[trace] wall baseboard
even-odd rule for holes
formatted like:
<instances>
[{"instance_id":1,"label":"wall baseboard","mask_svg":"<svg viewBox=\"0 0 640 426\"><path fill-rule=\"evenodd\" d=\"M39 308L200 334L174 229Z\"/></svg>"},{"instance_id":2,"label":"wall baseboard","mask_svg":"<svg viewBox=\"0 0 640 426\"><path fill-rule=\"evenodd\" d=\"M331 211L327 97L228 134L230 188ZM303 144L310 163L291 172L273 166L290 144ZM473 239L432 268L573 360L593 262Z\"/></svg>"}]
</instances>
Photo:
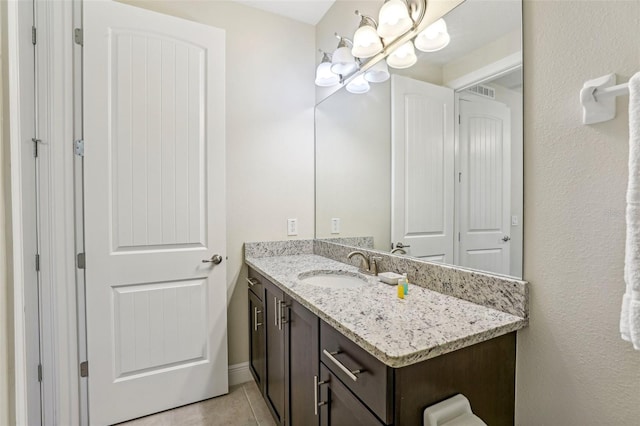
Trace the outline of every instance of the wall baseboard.
<instances>
[{"instance_id":1,"label":"wall baseboard","mask_svg":"<svg viewBox=\"0 0 640 426\"><path fill-rule=\"evenodd\" d=\"M249 362L246 362L237 364L230 365L228 369L229 373L229 386L232 386L252 381L253 379L249 367Z\"/></svg>"}]
</instances>

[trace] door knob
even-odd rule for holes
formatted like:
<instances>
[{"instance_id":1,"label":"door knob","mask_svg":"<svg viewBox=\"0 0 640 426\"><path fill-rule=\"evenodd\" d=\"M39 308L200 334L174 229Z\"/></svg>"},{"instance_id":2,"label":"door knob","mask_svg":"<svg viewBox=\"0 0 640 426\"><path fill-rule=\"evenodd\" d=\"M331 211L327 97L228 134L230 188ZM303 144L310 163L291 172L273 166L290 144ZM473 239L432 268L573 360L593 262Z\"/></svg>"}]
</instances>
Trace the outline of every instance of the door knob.
<instances>
[{"instance_id":1,"label":"door knob","mask_svg":"<svg viewBox=\"0 0 640 426\"><path fill-rule=\"evenodd\" d=\"M505 235L502 239L502 241L507 242L511 239L510 237Z\"/></svg>"},{"instance_id":2,"label":"door knob","mask_svg":"<svg viewBox=\"0 0 640 426\"><path fill-rule=\"evenodd\" d=\"M223 260L221 255L217 254L215 254L209 259L202 260L202 263L212 263L216 265L220 264L222 261Z\"/></svg>"}]
</instances>

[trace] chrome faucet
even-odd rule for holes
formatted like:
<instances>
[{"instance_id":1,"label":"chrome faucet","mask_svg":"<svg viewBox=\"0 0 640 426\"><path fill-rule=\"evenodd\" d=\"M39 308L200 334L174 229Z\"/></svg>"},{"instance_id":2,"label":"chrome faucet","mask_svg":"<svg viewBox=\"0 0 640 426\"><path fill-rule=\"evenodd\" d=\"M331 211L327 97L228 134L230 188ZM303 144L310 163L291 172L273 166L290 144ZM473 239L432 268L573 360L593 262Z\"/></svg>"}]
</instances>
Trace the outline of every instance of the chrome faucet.
<instances>
[{"instance_id":1,"label":"chrome faucet","mask_svg":"<svg viewBox=\"0 0 640 426\"><path fill-rule=\"evenodd\" d=\"M363 252L359 251L352 251L346 256L350 259L358 254L362 258L359 270L359 272L366 274L371 275L377 276L379 271L378 262L382 260L382 258L377 256L373 256L367 257Z\"/></svg>"}]
</instances>

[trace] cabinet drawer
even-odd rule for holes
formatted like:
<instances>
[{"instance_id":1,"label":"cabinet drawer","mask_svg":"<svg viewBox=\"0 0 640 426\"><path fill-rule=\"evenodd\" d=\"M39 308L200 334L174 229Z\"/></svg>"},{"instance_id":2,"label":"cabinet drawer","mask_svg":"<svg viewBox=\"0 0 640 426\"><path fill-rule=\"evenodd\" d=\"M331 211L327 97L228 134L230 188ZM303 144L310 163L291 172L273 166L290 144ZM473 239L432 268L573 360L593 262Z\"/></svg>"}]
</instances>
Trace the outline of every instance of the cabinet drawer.
<instances>
[{"instance_id":1,"label":"cabinet drawer","mask_svg":"<svg viewBox=\"0 0 640 426\"><path fill-rule=\"evenodd\" d=\"M251 268L249 268L247 282L248 289L251 291L261 300L263 299L263 294L264 282L267 280L264 277Z\"/></svg>"},{"instance_id":2,"label":"cabinet drawer","mask_svg":"<svg viewBox=\"0 0 640 426\"><path fill-rule=\"evenodd\" d=\"M336 330L324 322L321 322L320 341L320 351L321 361L361 400L382 420L387 424L392 423L393 418L392 397L393 369L389 368ZM348 371L360 371L349 375Z\"/></svg>"},{"instance_id":3,"label":"cabinet drawer","mask_svg":"<svg viewBox=\"0 0 640 426\"><path fill-rule=\"evenodd\" d=\"M329 371L325 366L321 365L320 379L321 381L319 396L320 408L320 426L327 426L384 426L368 409L364 404L353 395L336 376Z\"/></svg>"}]
</instances>

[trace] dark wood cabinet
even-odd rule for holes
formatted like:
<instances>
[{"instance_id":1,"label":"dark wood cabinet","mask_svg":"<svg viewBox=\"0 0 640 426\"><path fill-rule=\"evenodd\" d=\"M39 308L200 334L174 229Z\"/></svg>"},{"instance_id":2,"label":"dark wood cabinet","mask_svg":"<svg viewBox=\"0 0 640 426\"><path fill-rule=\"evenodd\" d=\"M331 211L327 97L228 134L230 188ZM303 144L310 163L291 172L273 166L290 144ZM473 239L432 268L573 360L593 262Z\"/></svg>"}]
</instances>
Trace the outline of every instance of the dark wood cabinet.
<instances>
[{"instance_id":1,"label":"dark wood cabinet","mask_svg":"<svg viewBox=\"0 0 640 426\"><path fill-rule=\"evenodd\" d=\"M314 377L318 375L319 365L318 350L319 318L297 302L287 297L286 302L286 318L287 323L286 336L286 353L288 358L286 364L286 371L289 378L285 381L288 385L287 394L289 405L287 425L318 425L318 418L315 408Z\"/></svg>"},{"instance_id":2,"label":"dark wood cabinet","mask_svg":"<svg viewBox=\"0 0 640 426\"><path fill-rule=\"evenodd\" d=\"M391 424L393 420L393 401L387 396L392 394L394 369L387 366L323 321L320 328L320 352L321 360L332 372L336 376L386 424Z\"/></svg>"},{"instance_id":3,"label":"dark wood cabinet","mask_svg":"<svg viewBox=\"0 0 640 426\"><path fill-rule=\"evenodd\" d=\"M254 377L261 377L262 383L261 390L274 419L281 425L317 425L319 418L315 409L314 377L318 375L319 363L318 349L319 329L319 319L302 305L288 297L277 287L267 280L254 274L259 283L255 282L249 293L249 305L255 315L255 306L259 301L252 293L259 284L263 289L263 295L262 316L258 315L258 323L264 332L260 338L252 327L250 347L250 363L252 370L260 371L259 366L264 365L262 375L254 372ZM254 347L261 344L264 356Z\"/></svg>"},{"instance_id":4,"label":"dark wood cabinet","mask_svg":"<svg viewBox=\"0 0 640 426\"><path fill-rule=\"evenodd\" d=\"M250 370L258 387L263 390L264 386L265 368L266 358L265 354L266 350L265 345L265 315L263 301L252 291L248 291L249 323L250 330L249 349L250 352L249 363Z\"/></svg>"},{"instance_id":5,"label":"dark wood cabinet","mask_svg":"<svg viewBox=\"0 0 640 426\"><path fill-rule=\"evenodd\" d=\"M290 426L345 425L390 425L401 426L421 424L424 408L460 393L468 398L475 413L488 424L494 426L508 426L514 423L516 333L511 333L402 368L391 368L380 361L287 295L278 287L251 269L249 275L255 279L249 290L250 330L250 360L251 370L277 423ZM261 295L254 293L259 287Z\"/></svg>"},{"instance_id":6,"label":"dark wood cabinet","mask_svg":"<svg viewBox=\"0 0 640 426\"><path fill-rule=\"evenodd\" d=\"M321 365L320 382L320 398L319 402L320 406L320 417L322 426L368 426L383 425L355 395L329 370L323 365Z\"/></svg>"},{"instance_id":7,"label":"dark wood cabinet","mask_svg":"<svg viewBox=\"0 0 640 426\"><path fill-rule=\"evenodd\" d=\"M268 405L274 417L280 424L284 425L286 416L285 395L286 388L285 383L285 331L283 327L282 316L282 305L284 302L284 295L282 291L266 280L264 283L264 299L266 342L266 370L264 391L264 395Z\"/></svg>"}]
</instances>

